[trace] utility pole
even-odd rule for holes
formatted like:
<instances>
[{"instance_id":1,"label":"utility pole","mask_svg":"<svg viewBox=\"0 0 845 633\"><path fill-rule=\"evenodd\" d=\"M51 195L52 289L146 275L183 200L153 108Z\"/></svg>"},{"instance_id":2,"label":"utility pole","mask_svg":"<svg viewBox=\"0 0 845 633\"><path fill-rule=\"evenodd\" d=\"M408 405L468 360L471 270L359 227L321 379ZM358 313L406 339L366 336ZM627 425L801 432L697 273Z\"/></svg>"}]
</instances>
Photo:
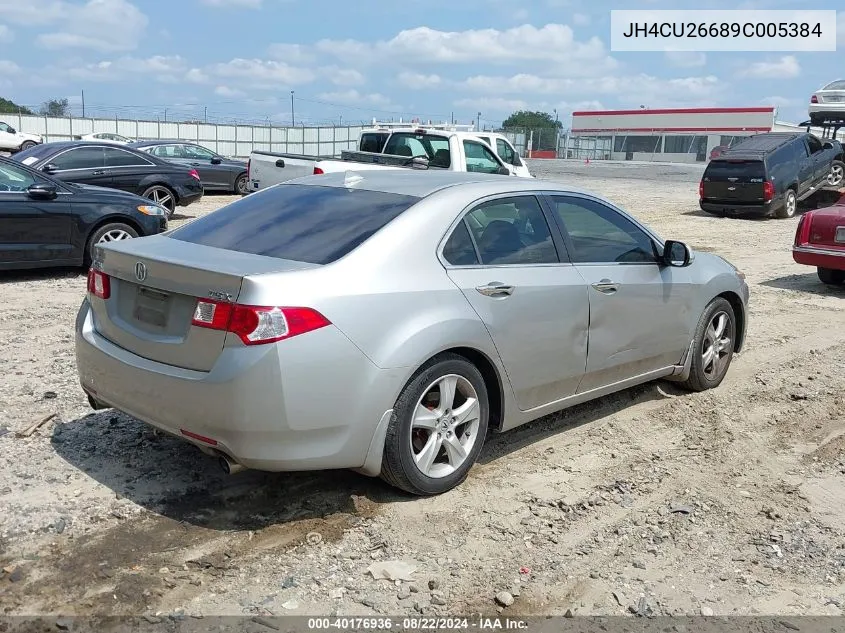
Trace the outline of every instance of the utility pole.
<instances>
[{"instance_id":1,"label":"utility pole","mask_svg":"<svg viewBox=\"0 0 845 633\"><path fill-rule=\"evenodd\" d=\"M481 112L478 112L477 115L477 121L476 125L477 131L481 132L480 122Z\"/></svg>"},{"instance_id":2,"label":"utility pole","mask_svg":"<svg viewBox=\"0 0 845 633\"><path fill-rule=\"evenodd\" d=\"M294 104L294 92L295 91L291 90L291 115L292 127L295 127Z\"/></svg>"},{"instance_id":3,"label":"utility pole","mask_svg":"<svg viewBox=\"0 0 845 633\"><path fill-rule=\"evenodd\" d=\"M204 115L205 123L209 122L208 121L207 110L207 106L205 106L204 109Z\"/></svg>"},{"instance_id":4,"label":"utility pole","mask_svg":"<svg viewBox=\"0 0 845 633\"><path fill-rule=\"evenodd\" d=\"M81 95L82 101L81 99L82 109L82 118L85 118L85 103L84 90L81 91Z\"/></svg>"}]
</instances>

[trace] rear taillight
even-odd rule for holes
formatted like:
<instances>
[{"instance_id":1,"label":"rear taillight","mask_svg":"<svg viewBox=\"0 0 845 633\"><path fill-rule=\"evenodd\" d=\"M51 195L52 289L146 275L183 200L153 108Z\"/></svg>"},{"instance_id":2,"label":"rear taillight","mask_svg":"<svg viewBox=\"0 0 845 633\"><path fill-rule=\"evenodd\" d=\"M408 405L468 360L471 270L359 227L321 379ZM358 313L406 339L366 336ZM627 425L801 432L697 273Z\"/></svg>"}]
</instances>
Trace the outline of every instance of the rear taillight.
<instances>
[{"instance_id":1,"label":"rear taillight","mask_svg":"<svg viewBox=\"0 0 845 633\"><path fill-rule=\"evenodd\" d=\"M241 305L200 299L197 304L192 322L195 326L230 332L237 335L245 345L251 345L271 343L309 332L330 325L330 321L317 311L310 308L296 307L274 307Z\"/></svg>"},{"instance_id":2,"label":"rear taillight","mask_svg":"<svg viewBox=\"0 0 845 633\"><path fill-rule=\"evenodd\" d=\"M810 101L810 103L818 104L818 98L816 95L812 95Z\"/></svg>"},{"instance_id":3,"label":"rear taillight","mask_svg":"<svg viewBox=\"0 0 845 633\"><path fill-rule=\"evenodd\" d=\"M249 180L250 171L251 165L251 159L252 158L248 159L246 174L247 180Z\"/></svg>"},{"instance_id":4,"label":"rear taillight","mask_svg":"<svg viewBox=\"0 0 845 633\"><path fill-rule=\"evenodd\" d=\"M812 213L806 213L800 218L795 237L794 245L799 246L808 244L810 241L812 218Z\"/></svg>"},{"instance_id":5,"label":"rear taillight","mask_svg":"<svg viewBox=\"0 0 845 633\"><path fill-rule=\"evenodd\" d=\"M774 197L774 185L772 181L765 181L763 184L763 190L764 198L765 202L770 202Z\"/></svg>"},{"instance_id":6,"label":"rear taillight","mask_svg":"<svg viewBox=\"0 0 845 633\"><path fill-rule=\"evenodd\" d=\"M192 169L189 171L189 175L197 180L200 180L200 176L196 169Z\"/></svg>"},{"instance_id":7,"label":"rear taillight","mask_svg":"<svg viewBox=\"0 0 845 633\"><path fill-rule=\"evenodd\" d=\"M704 197L704 182L702 179L699 184L699 196L700 200L705 198Z\"/></svg>"},{"instance_id":8,"label":"rear taillight","mask_svg":"<svg viewBox=\"0 0 845 633\"><path fill-rule=\"evenodd\" d=\"M314 175L323 175L324 173L324 171L319 167L315 166L313 172Z\"/></svg>"},{"instance_id":9,"label":"rear taillight","mask_svg":"<svg viewBox=\"0 0 845 633\"><path fill-rule=\"evenodd\" d=\"M110 277L101 271L91 268L88 273L88 292L101 299L108 299L110 296Z\"/></svg>"}]
</instances>

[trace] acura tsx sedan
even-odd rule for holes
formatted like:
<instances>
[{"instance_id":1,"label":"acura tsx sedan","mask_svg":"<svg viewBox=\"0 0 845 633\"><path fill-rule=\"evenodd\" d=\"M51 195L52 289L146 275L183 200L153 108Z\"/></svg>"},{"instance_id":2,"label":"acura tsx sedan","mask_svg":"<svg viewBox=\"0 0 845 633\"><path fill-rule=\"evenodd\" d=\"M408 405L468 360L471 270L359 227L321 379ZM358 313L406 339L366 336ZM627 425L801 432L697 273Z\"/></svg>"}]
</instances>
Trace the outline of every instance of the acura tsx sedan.
<instances>
[{"instance_id":1,"label":"acura tsx sedan","mask_svg":"<svg viewBox=\"0 0 845 633\"><path fill-rule=\"evenodd\" d=\"M227 473L249 468L272 471L349 468L384 480L415 495L440 494L462 483L477 458L488 432L506 431L547 414L648 381L670 378L697 392L719 386L745 338L749 291L742 274L725 259L661 237L603 198L556 183L479 174L396 169L303 177L257 192L163 235L99 246L76 324L76 354L80 381L94 409L113 407L216 455Z\"/></svg>"}]
</instances>

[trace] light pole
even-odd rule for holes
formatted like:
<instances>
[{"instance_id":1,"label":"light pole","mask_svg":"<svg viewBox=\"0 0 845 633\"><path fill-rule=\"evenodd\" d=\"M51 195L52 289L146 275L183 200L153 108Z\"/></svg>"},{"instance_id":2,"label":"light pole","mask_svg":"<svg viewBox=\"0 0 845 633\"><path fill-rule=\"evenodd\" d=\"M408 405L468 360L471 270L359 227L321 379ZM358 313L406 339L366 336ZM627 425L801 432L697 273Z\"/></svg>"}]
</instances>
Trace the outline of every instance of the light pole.
<instances>
[{"instance_id":1,"label":"light pole","mask_svg":"<svg viewBox=\"0 0 845 633\"><path fill-rule=\"evenodd\" d=\"M477 121L476 125L477 131L481 132L480 123L481 112L479 111L477 114Z\"/></svg>"},{"instance_id":2,"label":"light pole","mask_svg":"<svg viewBox=\"0 0 845 633\"><path fill-rule=\"evenodd\" d=\"M294 92L295 91L291 90L291 113L292 127L295 127L294 106Z\"/></svg>"}]
</instances>

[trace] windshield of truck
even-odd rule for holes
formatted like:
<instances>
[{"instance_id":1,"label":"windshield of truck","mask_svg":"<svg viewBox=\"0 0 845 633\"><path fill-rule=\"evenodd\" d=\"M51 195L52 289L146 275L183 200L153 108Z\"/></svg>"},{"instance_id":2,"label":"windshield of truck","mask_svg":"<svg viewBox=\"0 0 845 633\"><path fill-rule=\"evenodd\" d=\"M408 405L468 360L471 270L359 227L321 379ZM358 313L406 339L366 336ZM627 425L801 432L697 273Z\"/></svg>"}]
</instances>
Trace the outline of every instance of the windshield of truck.
<instances>
[{"instance_id":1,"label":"windshield of truck","mask_svg":"<svg viewBox=\"0 0 845 633\"><path fill-rule=\"evenodd\" d=\"M447 168L451 167L451 157L448 137L433 135L422 133L397 133L390 135L383 153L411 157L421 157L429 159L429 167Z\"/></svg>"}]
</instances>

